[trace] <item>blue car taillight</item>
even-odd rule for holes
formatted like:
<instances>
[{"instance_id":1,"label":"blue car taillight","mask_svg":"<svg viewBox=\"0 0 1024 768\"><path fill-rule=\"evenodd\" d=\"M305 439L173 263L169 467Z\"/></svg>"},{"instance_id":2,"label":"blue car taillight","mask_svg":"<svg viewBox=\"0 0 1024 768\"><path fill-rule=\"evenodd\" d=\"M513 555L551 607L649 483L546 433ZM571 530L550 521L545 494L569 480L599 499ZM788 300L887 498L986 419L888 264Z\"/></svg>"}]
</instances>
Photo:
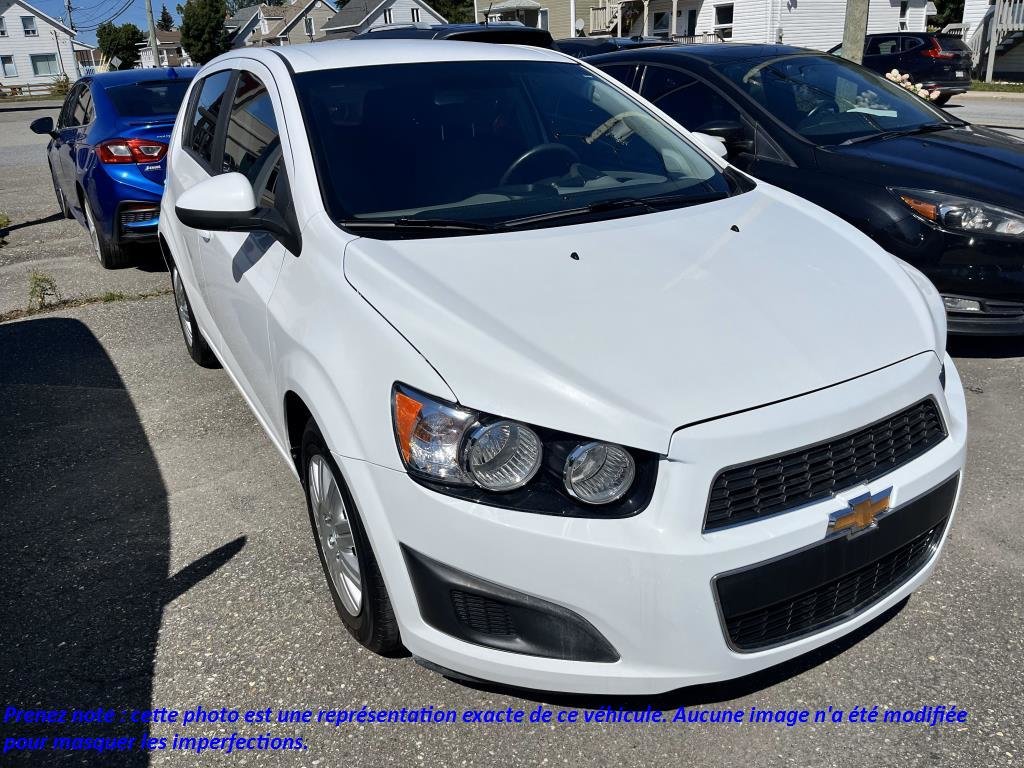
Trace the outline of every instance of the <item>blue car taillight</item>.
<instances>
[{"instance_id":1,"label":"blue car taillight","mask_svg":"<svg viewBox=\"0 0 1024 768\"><path fill-rule=\"evenodd\" d=\"M101 162L106 164L149 163L157 162L163 158L167 150L167 145L161 142L145 139L131 138L133 139L113 139L102 142L96 146L96 155Z\"/></svg>"}]
</instances>

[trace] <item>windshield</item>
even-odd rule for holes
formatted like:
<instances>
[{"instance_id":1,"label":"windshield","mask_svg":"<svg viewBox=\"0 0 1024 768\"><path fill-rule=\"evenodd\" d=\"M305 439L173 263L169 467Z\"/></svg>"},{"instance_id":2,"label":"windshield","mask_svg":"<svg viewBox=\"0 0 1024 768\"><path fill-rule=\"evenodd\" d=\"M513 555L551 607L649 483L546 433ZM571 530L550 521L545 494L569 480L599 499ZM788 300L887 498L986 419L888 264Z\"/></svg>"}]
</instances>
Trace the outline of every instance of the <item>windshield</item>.
<instances>
[{"instance_id":1,"label":"windshield","mask_svg":"<svg viewBox=\"0 0 1024 768\"><path fill-rule=\"evenodd\" d=\"M635 213L726 197L740 188L673 130L652 115L640 103L575 63L516 61L468 61L347 68L310 72L294 76L312 146L327 210L343 226L370 226L370 222L418 226L430 222L447 224L447 234L458 234L460 223L480 228L530 226L576 216L609 218L614 210Z\"/></svg>"},{"instance_id":2,"label":"windshield","mask_svg":"<svg viewBox=\"0 0 1024 768\"><path fill-rule=\"evenodd\" d=\"M833 145L860 138L894 131L911 132L925 126L957 124L920 97L863 68L835 57L814 55L794 55L759 61L739 61L718 66L719 71L784 124L805 138L819 145Z\"/></svg>"},{"instance_id":3,"label":"windshield","mask_svg":"<svg viewBox=\"0 0 1024 768\"><path fill-rule=\"evenodd\" d=\"M174 80L158 81L148 81L108 87L104 89L119 116L128 118L176 115L191 81L191 78L179 78Z\"/></svg>"}]
</instances>

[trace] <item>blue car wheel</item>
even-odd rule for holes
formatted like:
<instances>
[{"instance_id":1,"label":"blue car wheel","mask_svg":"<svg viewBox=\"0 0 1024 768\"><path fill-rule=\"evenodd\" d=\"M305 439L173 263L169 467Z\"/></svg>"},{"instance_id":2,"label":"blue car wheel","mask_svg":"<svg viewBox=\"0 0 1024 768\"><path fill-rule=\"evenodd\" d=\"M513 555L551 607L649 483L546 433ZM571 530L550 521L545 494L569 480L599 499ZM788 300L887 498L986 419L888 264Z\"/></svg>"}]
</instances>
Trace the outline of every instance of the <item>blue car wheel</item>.
<instances>
[{"instance_id":1,"label":"blue car wheel","mask_svg":"<svg viewBox=\"0 0 1024 768\"><path fill-rule=\"evenodd\" d=\"M113 269L125 266L129 263L130 257L126 255L124 249L117 243L106 236L98 227L87 196L83 201L83 207L94 252L101 265L106 269Z\"/></svg>"}]
</instances>

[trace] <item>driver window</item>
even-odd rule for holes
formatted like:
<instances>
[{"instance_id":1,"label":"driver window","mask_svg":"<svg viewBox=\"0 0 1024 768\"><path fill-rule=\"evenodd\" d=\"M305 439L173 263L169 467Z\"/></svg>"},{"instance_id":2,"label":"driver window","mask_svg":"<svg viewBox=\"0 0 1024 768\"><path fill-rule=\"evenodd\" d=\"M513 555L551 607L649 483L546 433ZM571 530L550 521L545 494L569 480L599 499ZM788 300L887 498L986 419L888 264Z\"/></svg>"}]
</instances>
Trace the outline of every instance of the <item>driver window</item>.
<instances>
[{"instance_id":1,"label":"driver window","mask_svg":"<svg viewBox=\"0 0 1024 768\"><path fill-rule=\"evenodd\" d=\"M68 95L59 115L57 123L57 128L62 129L75 126L76 124L73 120L74 112L80 97L82 86L78 85L72 89Z\"/></svg>"},{"instance_id":2,"label":"driver window","mask_svg":"<svg viewBox=\"0 0 1024 768\"><path fill-rule=\"evenodd\" d=\"M256 198L263 207L278 207L288 202L287 195L281 194L286 185L281 158L281 142L270 94L264 84L250 72L241 72L238 79L228 118L223 157L222 172L239 172L246 176L253 186Z\"/></svg>"},{"instance_id":3,"label":"driver window","mask_svg":"<svg viewBox=\"0 0 1024 768\"><path fill-rule=\"evenodd\" d=\"M689 130L698 131L712 123L743 123L740 111L708 85L679 71L657 66L648 66L644 74L641 94Z\"/></svg>"}]
</instances>

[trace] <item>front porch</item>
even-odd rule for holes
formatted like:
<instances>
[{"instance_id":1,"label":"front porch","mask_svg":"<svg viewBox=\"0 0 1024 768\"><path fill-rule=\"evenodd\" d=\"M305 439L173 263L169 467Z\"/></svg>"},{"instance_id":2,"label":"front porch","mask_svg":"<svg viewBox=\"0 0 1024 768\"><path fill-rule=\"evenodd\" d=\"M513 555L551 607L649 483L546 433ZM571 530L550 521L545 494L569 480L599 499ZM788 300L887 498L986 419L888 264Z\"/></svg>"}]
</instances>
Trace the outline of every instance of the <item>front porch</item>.
<instances>
[{"instance_id":1,"label":"front porch","mask_svg":"<svg viewBox=\"0 0 1024 768\"><path fill-rule=\"evenodd\" d=\"M683 43L706 43L728 41L732 36L732 5L718 6L710 10L712 15L701 16L702 0L619 0L590 8L590 29L595 33L604 32L619 37L661 37Z\"/></svg>"}]
</instances>

